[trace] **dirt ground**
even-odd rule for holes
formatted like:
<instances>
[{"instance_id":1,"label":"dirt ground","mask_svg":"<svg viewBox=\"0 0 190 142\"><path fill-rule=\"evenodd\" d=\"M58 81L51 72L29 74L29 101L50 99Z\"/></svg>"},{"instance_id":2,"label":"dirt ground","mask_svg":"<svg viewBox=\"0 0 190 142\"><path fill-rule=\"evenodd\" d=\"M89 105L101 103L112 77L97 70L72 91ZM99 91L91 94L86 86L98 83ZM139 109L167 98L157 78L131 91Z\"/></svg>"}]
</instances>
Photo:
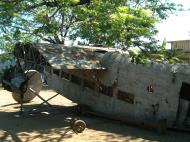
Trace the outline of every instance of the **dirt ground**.
<instances>
[{"instance_id":1,"label":"dirt ground","mask_svg":"<svg viewBox=\"0 0 190 142\"><path fill-rule=\"evenodd\" d=\"M127 125L116 121L112 121L107 119L94 116L90 115L79 117L87 123L87 127L82 134L76 134L70 129L68 124L63 119L69 116L76 117L78 116L73 112L72 102L68 100L61 96L58 96L49 102L54 106L53 110L47 109L45 105L38 109L42 111L41 113L36 113L32 115L26 113L20 117L18 116L19 106L12 98L11 93L4 90L0 89L0 142L64 142L126 142L175 142L190 142L190 134L177 132L169 131L164 135L160 135L154 131L146 130L141 128L133 127ZM26 111L37 106L41 101L36 97L32 102L24 106L25 110ZM46 99L50 97L56 93L51 90L42 90L41 95Z\"/></svg>"}]
</instances>

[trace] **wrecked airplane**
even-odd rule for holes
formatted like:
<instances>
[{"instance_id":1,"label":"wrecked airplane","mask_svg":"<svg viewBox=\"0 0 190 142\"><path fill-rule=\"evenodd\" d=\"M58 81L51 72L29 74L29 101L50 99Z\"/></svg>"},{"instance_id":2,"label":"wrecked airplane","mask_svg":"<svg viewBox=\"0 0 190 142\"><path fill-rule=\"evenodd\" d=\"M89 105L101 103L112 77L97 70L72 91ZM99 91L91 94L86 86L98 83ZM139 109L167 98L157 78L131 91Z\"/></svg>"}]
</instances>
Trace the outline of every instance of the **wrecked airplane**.
<instances>
[{"instance_id":1,"label":"wrecked airplane","mask_svg":"<svg viewBox=\"0 0 190 142\"><path fill-rule=\"evenodd\" d=\"M156 128L160 128L160 126L184 128L190 128L190 108L189 104L190 98L190 67L187 65L172 65L156 63L145 65L131 63L131 59L128 53L123 51L110 48L90 47L84 47L80 46L74 47L69 47L61 45L39 44L16 44L14 53L17 58L17 69L19 65L29 77L32 72L42 73L49 87L53 89L58 93L71 100L91 112L99 113L97 114L126 122L130 124L139 125ZM41 86L39 75L35 75L31 79L29 78L24 81L20 81L20 84L27 84L31 87L39 93ZM31 93L27 93L27 85L26 86L26 92L23 97L23 102L27 102L34 98ZM4 80L4 84L9 86L11 81L14 82L13 76ZM19 101L19 92L13 91L14 98L17 97L16 101Z\"/></svg>"}]
</instances>

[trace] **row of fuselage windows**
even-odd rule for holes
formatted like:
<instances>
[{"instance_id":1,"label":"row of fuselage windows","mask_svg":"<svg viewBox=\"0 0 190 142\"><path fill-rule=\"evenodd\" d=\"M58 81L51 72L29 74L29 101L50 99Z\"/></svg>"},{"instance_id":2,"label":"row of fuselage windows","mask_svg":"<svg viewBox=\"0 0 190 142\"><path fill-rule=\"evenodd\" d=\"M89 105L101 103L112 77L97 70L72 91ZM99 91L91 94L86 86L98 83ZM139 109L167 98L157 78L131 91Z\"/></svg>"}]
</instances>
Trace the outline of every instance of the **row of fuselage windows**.
<instances>
[{"instance_id":1,"label":"row of fuselage windows","mask_svg":"<svg viewBox=\"0 0 190 142\"><path fill-rule=\"evenodd\" d=\"M98 90L100 93L110 97L114 96L113 95L113 87L106 86L102 84L98 84L98 88L96 84L94 84L96 83L92 81L79 78L78 76L72 75L63 71L57 70L55 70L54 68L53 73L59 76L63 79L65 79L72 82L73 83L82 86L80 87L88 88L92 90ZM129 93L124 92L119 90L117 94L117 97L118 99L131 104L134 104L134 95Z\"/></svg>"}]
</instances>

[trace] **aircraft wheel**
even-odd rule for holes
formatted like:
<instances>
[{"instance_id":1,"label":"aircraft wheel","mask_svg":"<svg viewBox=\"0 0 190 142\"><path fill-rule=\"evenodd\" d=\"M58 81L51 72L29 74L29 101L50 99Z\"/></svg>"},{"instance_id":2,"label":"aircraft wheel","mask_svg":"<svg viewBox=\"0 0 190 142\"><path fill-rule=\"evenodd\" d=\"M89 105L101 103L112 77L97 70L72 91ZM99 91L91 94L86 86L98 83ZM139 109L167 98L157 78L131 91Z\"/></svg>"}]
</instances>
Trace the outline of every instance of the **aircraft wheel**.
<instances>
[{"instance_id":1,"label":"aircraft wheel","mask_svg":"<svg viewBox=\"0 0 190 142\"><path fill-rule=\"evenodd\" d=\"M82 120L75 120L72 125L72 128L75 133L82 133L86 127L86 123Z\"/></svg>"}]
</instances>

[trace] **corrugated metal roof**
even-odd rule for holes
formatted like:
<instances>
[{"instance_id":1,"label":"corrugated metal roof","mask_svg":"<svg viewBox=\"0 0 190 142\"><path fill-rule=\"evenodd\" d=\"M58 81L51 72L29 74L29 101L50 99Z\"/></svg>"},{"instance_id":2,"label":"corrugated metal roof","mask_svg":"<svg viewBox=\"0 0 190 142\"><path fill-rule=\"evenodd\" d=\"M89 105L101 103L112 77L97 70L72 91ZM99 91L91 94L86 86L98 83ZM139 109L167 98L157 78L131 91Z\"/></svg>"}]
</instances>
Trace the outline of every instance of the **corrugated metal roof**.
<instances>
[{"instance_id":1,"label":"corrugated metal roof","mask_svg":"<svg viewBox=\"0 0 190 142\"><path fill-rule=\"evenodd\" d=\"M190 39L185 39L183 40L172 40L174 41L170 40L172 41L167 41L167 43L180 42L185 42L190 41Z\"/></svg>"},{"instance_id":2,"label":"corrugated metal roof","mask_svg":"<svg viewBox=\"0 0 190 142\"><path fill-rule=\"evenodd\" d=\"M61 45L45 44L33 44L33 48L34 46L43 56L52 67L56 69L106 69L100 64L100 60L103 55L101 52L105 52L108 50L106 49L97 48L93 47L89 48L81 47L70 47Z\"/></svg>"}]
</instances>

